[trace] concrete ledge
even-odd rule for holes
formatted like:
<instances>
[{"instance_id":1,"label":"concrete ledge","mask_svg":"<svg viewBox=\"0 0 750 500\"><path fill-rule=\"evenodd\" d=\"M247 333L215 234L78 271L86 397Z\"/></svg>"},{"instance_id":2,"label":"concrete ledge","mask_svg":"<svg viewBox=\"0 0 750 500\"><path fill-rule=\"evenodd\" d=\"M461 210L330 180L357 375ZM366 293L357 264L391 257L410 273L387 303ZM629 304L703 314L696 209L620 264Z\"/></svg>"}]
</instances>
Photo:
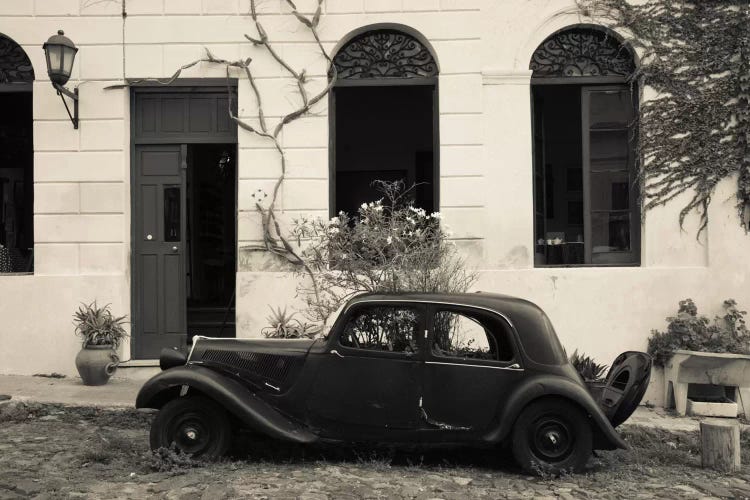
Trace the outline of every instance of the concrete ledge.
<instances>
[{"instance_id":1,"label":"concrete ledge","mask_svg":"<svg viewBox=\"0 0 750 500\"><path fill-rule=\"evenodd\" d=\"M85 386L78 377L59 379L40 377L8 375L10 376L0 376L0 394L10 395L12 400L31 401L46 403L57 403L78 406L113 407L133 407L137 393L142 385L142 380L133 380L116 377L111 379L105 386Z\"/></svg>"}]
</instances>

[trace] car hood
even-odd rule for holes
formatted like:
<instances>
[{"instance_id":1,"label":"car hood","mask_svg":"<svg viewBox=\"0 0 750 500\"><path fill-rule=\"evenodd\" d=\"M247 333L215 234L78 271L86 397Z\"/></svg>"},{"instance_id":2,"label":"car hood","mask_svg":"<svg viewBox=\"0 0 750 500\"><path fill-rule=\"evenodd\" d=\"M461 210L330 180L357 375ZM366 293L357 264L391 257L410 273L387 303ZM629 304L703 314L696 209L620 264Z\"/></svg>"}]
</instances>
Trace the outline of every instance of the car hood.
<instances>
[{"instance_id":1,"label":"car hood","mask_svg":"<svg viewBox=\"0 0 750 500\"><path fill-rule=\"evenodd\" d=\"M275 393L281 393L291 386L303 364L309 350L316 340L310 339L226 339L195 337L187 363L201 365L236 376L254 385Z\"/></svg>"},{"instance_id":2,"label":"car hood","mask_svg":"<svg viewBox=\"0 0 750 500\"><path fill-rule=\"evenodd\" d=\"M256 352L270 354L277 353L281 354L298 353L306 354L315 342L314 339L233 339L194 336L193 346L190 352L189 361L198 360L204 351L211 350L231 351L240 352Z\"/></svg>"}]
</instances>

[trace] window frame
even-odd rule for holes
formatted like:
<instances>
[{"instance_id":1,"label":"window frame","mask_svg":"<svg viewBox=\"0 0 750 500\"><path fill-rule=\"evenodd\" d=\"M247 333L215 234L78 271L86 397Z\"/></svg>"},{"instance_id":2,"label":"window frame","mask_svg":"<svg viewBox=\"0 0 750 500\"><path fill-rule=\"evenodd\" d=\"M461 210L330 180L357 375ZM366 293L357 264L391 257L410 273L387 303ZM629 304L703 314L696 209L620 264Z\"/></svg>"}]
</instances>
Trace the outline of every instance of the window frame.
<instances>
[{"instance_id":1,"label":"window frame","mask_svg":"<svg viewBox=\"0 0 750 500\"><path fill-rule=\"evenodd\" d=\"M369 32L388 31L400 32L404 35L415 39L429 52L436 67L436 72L434 76L427 76L403 78L369 78L355 79L337 78L328 94L328 170L329 174L328 185L328 204L329 218L338 215L336 204L337 172L336 143L337 145L336 94L336 88L361 87L407 86L426 86L432 88L432 101L433 105L432 122L432 131L433 139L432 150L433 162L432 171L433 211L438 211L441 205L440 198L440 157L441 153L440 132L439 80L440 72L440 65L434 49L427 39L415 29L405 25L394 23L376 23L360 27L352 31L343 37L331 55L334 60L337 54L358 37Z\"/></svg>"},{"instance_id":2,"label":"window frame","mask_svg":"<svg viewBox=\"0 0 750 500\"><path fill-rule=\"evenodd\" d=\"M389 302L374 301L358 303L348 308L336 322L336 328L335 337L332 344L344 356L376 357L417 361L424 359L425 346L423 333L426 329L426 308L424 304L405 301ZM364 310L373 308L412 309L419 314L416 341L416 351L412 353L377 350L360 348L344 345L341 341L347 326L352 319ZM341 326L338 328L339 320Z\"/></svg>"},{"instance_id":3,"label":"window frame","mask_svg":"<svg viewBox=\"0 0 750 500\"><path fill-rule=\"evenodd\" d=\"M26 248L29 252L28 263L26 264L27 270L4 272L0 272L0 277L31 276L35 275L35 248L36 244L35 229L35 220L34 201L36 192L35 185L35 180L34 138L32 132L30 153L31 157L27 172L24 168L23 177L25 183L27 177L29 178L31 187L27 193L24 187L24 210L28 210L31 214L31 226L25 229L29 230L31 246ZM33 80L29 82L18 82L0 83L0 94L23 94L29 96L29 112L31 115L30 120L33 131L33 109L34 105L33 84L34 75L32 70L31 75ZM0 34L0 38L5 38L15 43L13 40ZM16 246L12 249L20 249L20 247ZM11 189L16 189L15 184ZM0 210L5 209L1 205ZM9 250L11 247L6 246ZM4 189L1 185L0 189ZM4 227L0 230L4 231ZM17 47L22 50L20 46Z\"/></svg>"},{"instance_id":4,"label":"window frame","mask_svg":"<svg viewBox=\"0 0 750 500\"><path fill-rule=\"evenodd\" d=\"M639 194L636 178L638 130L632 121L626 129L629 136L627 166L629 207L625 212L629 213L630 219L630 250L604 252L595 257L593 250L592 221L595 212L592 208L591 163L591 124L590 119L591 99L586 96L596 92L629 92L631 109L634 119L639 105L637 92L626 83L614 85L582 85L580 89L581 95L582 165L583 187L583 206L585 259L591 266L633 266L640 265L640 239L642 227L638 204Z\"/></svg>"},{"instance_id":5,"label":"window frame","mask_svg":"<svg viewBox=\"0 0 750 500\"><path fill-rule=\"evenodd\" d=\"M590 182L589 143L588 130L584 130L588 120L589 103L585 100L585 91L608 91L629 89L631 93L631 103L634 108L633 114L637 115L640 104L638 89L632 86L620 77L568 77L564 78L531 78L531 87L551 85L573 85L579 89L581 100L580 108L581 116L581 146L582 159L581 164L583 180L582 190L583 202L584 263L578 264L569 263L555 264L534 264L534 268L576 268L599 267L640 267L642 263L642 236L643 226L641 218L639 202L639 187L635 181L637 175L636 168L638 161L638 130L636 126L631 125L630 130L632 137L629 150L629 185L631 232L630 251L611 252L619 255L626 254L632 255L632 261L623 261L603 258L598 262L592 262L591 212L590 208L591 190ZM534 142L539 124L536 115L534 103L535 98L533 90L530 94L532 134L532 194L533 198L532 209L533 239L532 248L537 249L537 169L547 167L538 163L545 158L537 158L536 146ZM546 216L546 199L541 214Z\"/></svg>"},{"instance_id":6,"label":"window frame","mask_svg":"<svg viewBox=\"0 0 750 500\"><path fill-rule=\"evenodd\" d=\"M428 364L466 365L472 367L523 369L519 348L513 326L509 322L504 316L483 308L476 308L471 306L444 304L431 304L426 311L427 331L426 341L422 351ZM467 358L441 355L435 353L432 348L434 340L434 316L441 311L447 311L462 315L470 319L478 321L480 325L491 332L486 324L475 318L491 317L501 324L512 352L512 357L508 360L494 360ZM497 344L498 340L494 337L493 341Z\"/></svg>"}]
</instances>

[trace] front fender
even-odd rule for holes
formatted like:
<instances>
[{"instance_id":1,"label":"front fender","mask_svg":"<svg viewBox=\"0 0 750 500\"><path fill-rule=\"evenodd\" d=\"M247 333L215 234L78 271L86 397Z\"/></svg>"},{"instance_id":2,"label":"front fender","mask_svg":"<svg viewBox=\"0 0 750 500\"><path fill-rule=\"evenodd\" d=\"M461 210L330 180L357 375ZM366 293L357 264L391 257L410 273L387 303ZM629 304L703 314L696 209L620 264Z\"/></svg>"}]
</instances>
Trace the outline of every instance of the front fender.
<instances>
[{"instance_id":1,"label":"front fender","mask_svg":"<svg viewBox=\"0 0 750 500\"><path fill-rule=\"evenodd\" d=\"M534 400L544 397L559 397L567 399L577 404L588 413L603 439L595 440L595 449L613 449L618 448L627 449L628 445L615 430L602 411L586 389L572 381L559 376L547 375L540 375L529 379L520 384L509 397L501 411L498 427L485 436L485 440L492 442L498 442L504 440L510 433L517 418L523 409Z\"/></svg>"},{"instance_id":2,"label":"front fender","mask_svg":"<svg viewBox=\"0 0 750 500\"><path fill-rule=\"evenodd\" d=\"M306 430L277 411L237 381L207 368L194 365L186 365L168 369L159 373L147 381L140 390L136 399L136 408L160 408L171 399L179 396L179 389L183 386L193 388L211 398L254 430L275 438L300 443L310 443L317 440L317 436Z\"/></svg>"}]
</instances>

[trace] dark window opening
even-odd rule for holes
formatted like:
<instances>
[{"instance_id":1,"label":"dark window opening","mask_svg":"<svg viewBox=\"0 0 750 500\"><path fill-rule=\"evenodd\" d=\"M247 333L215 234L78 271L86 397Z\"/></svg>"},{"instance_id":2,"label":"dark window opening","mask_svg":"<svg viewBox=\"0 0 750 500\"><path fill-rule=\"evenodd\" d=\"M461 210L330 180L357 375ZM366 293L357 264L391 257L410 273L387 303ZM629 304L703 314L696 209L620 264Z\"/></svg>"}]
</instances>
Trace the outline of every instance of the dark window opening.
<instances>
[{"instance_id":1,"label":"dark window opening","mask_svg":"<svg viewBox=\"0 0 750 500\"><path fill-rule=\"evenodd\" d=\"M419 313L416 309L405 307L376 306L366 308L357 312L348 322L339 340L342 346L359 349L412 354L418 352L418 342L421 319Z\"/></svg>"},{"instance_id":2,"label":"dark window opening","mask_svg":"<svg viewBox=\"0 0 750 500\"><path fill-rule=\"evenodd\" d=\"M202 335L228 337L235 337L235 308L234 301L236 269L236 144L194 144L188 146L187 213L187 321L189 335Z\"/></svg>"},{"instance_id":3,"label":"dark window opening","mask_svg":"<svg viewBox=\"0 0 750 500\"><path fill-rule=\"evenodd\" d=\"M633 92L628 85L537 85L532 87L534 114L534 182L535 265L636 264L639 260L638 242L640 230L635 172L635 132L633 128L634 111Z\"/></svg>"},{"instance_id":4,"label":"dark window opening","mask_svg":"<svg viewBox=\"0 0 750 500\"><path fill-rule=\"evenodd\" d=\"M627 82L635 70L634 55L630 47L604 28L580 26L553 33L535 50L530 63L532 74L533 124L535 265L634 265L640 262L640 212L636 170L637 137L635 124L638 89Z\"/></svg>"},{"instance_id":5,"label":"dark window opening","mask_svg":"<svg viewBox=\"0 0 750 500\"><path fill-rule=\"evenodd\" d=\"M437 356L459 358L469 360L509 361L513 359L514 353L506 328L496 319L481 315L448 311L438 311L433 317L433 338L432 353Z\"/></svg>"},{"instance_id":6,"label":"dark window opening","mask_svg":"<svg viewBox=\"0 0 750 500\"><path fill-rule=\"evenodd\" d=\"M33 218L34 195L33 184L33 147L32 92L0 92L0 107L2 114L0 121L0 273L33 272L33 251L34 241Z\"/></svg>"},{"instance_id":7,"label":"dark window opening","mask_svg":"<svg viewBox=\"0 0 750 500\"><path fill-rule=\"evenodd\" d=\"M361 204L382 198L382 194L371 185L376 180L395 181L402 180L408 188L416 183L416 188L409 193L415 205L429 212L437 210L435 196L436 190L434 136L435 85L394 85L390 86L368 86L338 87L334 88L335 110L335 181L333 214L343 211L353 216Z\"/></svg>"}]
</instances>

